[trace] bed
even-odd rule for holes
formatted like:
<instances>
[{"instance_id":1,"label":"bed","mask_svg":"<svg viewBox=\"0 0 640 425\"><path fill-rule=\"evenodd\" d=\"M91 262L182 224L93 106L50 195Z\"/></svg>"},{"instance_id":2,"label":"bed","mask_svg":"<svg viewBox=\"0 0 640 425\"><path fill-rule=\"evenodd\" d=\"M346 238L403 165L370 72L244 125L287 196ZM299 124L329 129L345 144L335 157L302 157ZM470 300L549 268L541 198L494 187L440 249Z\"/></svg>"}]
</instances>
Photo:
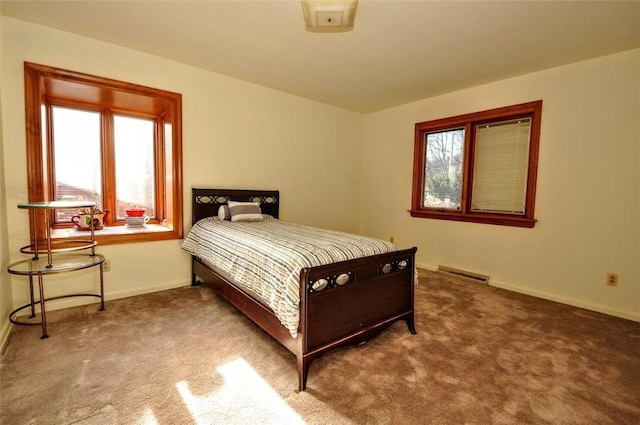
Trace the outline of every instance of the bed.
<instances>
[{"instance_id":1,"label":"bed","mask_svg":"<svg viewBox=\"0 0 640 425\"><path fill-rule=\"evenodd\" d=\"M304 391L311 362L332 349L343 346L359 344L377 335L396 321L405 321L411 334L415 334L414 315L415 247L309 267L301 267L294 283L299 296L296 300L298 317L296 329L288 329L267 301L261 300L257 294L242 287L243 283L221 268L214 265L202 255L195 254L184 247L195 228L208 221L216 222L220 206L233 201L258 203L263 214L278 221L280 197L278 190L250 190L194 188L192 192L192 228L182 247L192 255L192 285L204 283L225 299L295 355L297 363L299 391Z\"/></svg>"}]
</instances>

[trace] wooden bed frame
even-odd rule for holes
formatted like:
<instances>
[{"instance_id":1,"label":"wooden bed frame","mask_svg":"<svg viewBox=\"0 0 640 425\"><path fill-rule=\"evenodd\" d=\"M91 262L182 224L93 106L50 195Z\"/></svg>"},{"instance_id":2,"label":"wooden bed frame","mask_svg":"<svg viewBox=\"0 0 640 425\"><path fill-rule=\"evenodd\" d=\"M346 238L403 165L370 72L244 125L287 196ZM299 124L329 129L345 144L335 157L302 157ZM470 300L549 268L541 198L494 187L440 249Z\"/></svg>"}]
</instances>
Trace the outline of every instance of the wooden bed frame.
<instances>
[{"instance_id":1,"label":"wooden bed frame","mask_svg":"<svg viewBox=\"0 0 640 425\"><path fill-rule=\"evenodd\" d=\"M310 363L328 351L341 346L358 344L374 337L396 321L405 320L410 332L415 334L414 311L415 248L304 269L300 271L300 321L297 338L293 338L269 308L246 293L227 278L195 256L192 260L192 284L205 283L293 353L297 359L299 390L304 392ZM205 217L217 216L219 206L230 201L259 201L263 213L279 218L279 192L274 190L192 189L192 201L193 223ZM319 279L326 279L330 282L324 290L314 291L313 286ZM349 277L347 284L342 283L345 275Z\"/></svg>"}]
</instances>

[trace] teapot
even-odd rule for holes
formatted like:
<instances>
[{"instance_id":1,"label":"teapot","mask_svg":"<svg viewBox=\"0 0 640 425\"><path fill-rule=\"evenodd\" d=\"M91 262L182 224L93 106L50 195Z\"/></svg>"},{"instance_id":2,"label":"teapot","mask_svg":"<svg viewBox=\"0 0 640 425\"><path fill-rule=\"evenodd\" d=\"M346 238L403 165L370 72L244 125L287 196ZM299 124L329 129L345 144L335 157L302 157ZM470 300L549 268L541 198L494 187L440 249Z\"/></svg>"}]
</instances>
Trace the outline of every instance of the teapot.
<instances>
[{"instance_id":1,"label":"teapot","mask_svg":"<svg viewBox=\"0 0 640 425\"><path fill-rule=\"evenodd\" d=\"M92 214L88 211L84 211L77 215L72 216L71 220L76 226L80 230L91 230L91 218ZM98 230L102 229L104 225L104 219L109 212L108 210L103 211L96 209L93 213L93 229Z\"/></svg>"}]
</instances>

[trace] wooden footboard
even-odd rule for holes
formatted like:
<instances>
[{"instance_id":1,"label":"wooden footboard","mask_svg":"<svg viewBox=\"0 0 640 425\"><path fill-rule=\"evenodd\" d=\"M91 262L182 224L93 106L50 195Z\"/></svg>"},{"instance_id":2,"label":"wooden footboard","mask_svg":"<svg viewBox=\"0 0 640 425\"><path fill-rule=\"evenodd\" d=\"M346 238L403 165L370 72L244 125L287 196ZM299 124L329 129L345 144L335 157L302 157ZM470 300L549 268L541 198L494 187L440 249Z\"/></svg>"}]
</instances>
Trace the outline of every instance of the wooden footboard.
<instances>
[{"instance_id":1,"label":"wooden footboard","mask_svg":"<svg viewBox=\"0 0 640 425\"><path fill-rule=\"evenodd\" d=\"M321 266L303 269L301 273L301 290L300 330L303 352L298 357L299 389L304 390L310 363L316 358L328 351L339 346L356 344L368 340L396 321L405 320L411 333L416 333L414 322L414 261L416 248Z\"/></svg>"},{"instance_id":2,"label":"wooden footboard","mask_svg":"<svg viewBox=\"0 0 640 425\"><path fill-rule=\"evenodd\" d=\"M197 258L193 257L193 283L198 279L209 286L295 355L297 359L299 390L304 391L311 362L328 351L340 346L357 344L373 337L395 322L405 320L411 333L416 333L414 323L415 248L304 269L300 271L300 321L297 338L293 338L269 308L246 293L231 281ZM264 211L278 218L279 191L257 191L218 189L193 189L193 222L205 217L215 216L219 207L230 200L243 201L259 201Z\"/></svg>"},{"instance_id":3,"label":"wooden footboard","mask_svg":"<svg viewBox=\"0 0 640 425\"><path fill-rule=\"evenodd\" d=\"M401 320L406 321L410 332L415 334L414 317L414 260L416 248L321 266L302 269L300 277L300 323L298 337L293 339L289 332L279 321L271 310L199 260L193 257L194 281L196 276L214 290L295 355L297 359L299 390L304 391L311 362L328 351L341 346L358 344L373 337L395 322ZM321 290L313 289L323 286Z\"/></svg>"}]
</instances>

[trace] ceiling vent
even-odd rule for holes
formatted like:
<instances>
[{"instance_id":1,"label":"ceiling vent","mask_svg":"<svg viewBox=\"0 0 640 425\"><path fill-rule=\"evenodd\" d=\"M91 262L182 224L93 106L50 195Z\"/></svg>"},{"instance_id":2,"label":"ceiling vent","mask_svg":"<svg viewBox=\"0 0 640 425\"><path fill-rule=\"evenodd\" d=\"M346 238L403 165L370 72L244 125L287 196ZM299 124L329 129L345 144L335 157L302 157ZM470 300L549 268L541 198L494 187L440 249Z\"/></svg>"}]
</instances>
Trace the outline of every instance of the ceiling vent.
<instances>
[{"instance_id":1,"label":"ceiling vent","mask_svg":"<svg viewBox=\"0 0 640 425\"><path fill-rule=\"evenodd\" d=\"M343 32L353 30L356 10L357 6L357 0L302 0L303 11L307 31L314 32Z\"/></svg>"}]
</instances>

